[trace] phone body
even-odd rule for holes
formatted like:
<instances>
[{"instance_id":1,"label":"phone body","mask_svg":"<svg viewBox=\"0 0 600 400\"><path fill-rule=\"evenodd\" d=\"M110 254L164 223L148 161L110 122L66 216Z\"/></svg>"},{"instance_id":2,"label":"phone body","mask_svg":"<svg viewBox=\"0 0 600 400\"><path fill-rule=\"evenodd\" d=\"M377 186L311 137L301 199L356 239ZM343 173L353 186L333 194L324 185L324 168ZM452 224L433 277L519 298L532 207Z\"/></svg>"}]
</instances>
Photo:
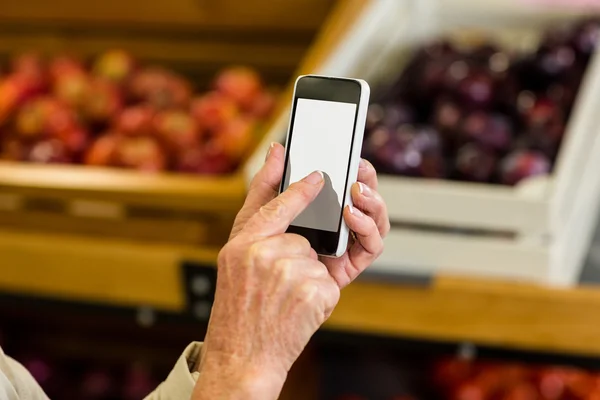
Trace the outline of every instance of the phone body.
<instances>
[{"instance_id":1,"label":"phone body","mask_svg":"<svg viewBox=\"0 0 600 400\"><path fill-rule=\"evenodd\" d=\"M325 181L323 189L307 209L296 218L288 228L287 232L299 234L308 239L313 249L320 255L331 257L339 257L344 254L348 247L349 230L343 218L343 211L346 205L352 205L351 186L356 183L370 93L369 85L364 80L312 75L303 75L296 80L293 97L291 114L286 141L285 164L280 193L287 189L290 184L300 180L312 172L318 170L323 172Z\"/></svg>"}]
</instances>

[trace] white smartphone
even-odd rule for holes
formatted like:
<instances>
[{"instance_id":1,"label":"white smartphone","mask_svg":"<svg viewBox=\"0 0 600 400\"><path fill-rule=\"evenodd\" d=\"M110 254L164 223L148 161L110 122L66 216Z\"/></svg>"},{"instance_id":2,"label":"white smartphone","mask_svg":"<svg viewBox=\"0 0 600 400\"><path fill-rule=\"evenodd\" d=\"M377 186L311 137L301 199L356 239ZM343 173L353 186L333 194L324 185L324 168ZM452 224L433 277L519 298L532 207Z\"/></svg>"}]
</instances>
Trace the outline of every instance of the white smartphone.
<instances>
[{"instance_id":1,"label":"white smartphone","mask_svg":"<svg viewBox=\"0 0 600 400\"><path fill-rule=\"evenodd\" d=\"M312 172L318 170L324 172L325 184L321 192L309 207L292 222L287 231L302 235L309 240L313 249L320 255L339 258L347 250L349 230L343 218L343 211L346 205L352 204L351 187L356 181L357 177L370 93L369 85L364 80L312 75L304 75L296 80L290 120L286 142L285 167L280 192L285 191L290 184L300 180Z\"/></svg>"}]
</instances>

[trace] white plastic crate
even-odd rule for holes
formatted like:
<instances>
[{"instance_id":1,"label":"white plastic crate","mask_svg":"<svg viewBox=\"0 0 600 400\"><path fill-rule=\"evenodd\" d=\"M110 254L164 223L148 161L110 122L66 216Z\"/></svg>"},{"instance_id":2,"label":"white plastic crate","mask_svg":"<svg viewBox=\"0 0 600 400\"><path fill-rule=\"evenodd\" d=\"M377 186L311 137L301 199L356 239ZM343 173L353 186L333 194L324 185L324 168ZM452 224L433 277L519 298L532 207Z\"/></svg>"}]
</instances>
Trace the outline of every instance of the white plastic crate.
<instances>
[{"instance_id":1,"label":"white plastic crate","mask_svg":"<svg viewBox=\"0 0 600 400\"><path fill-rule=\"evenodd\" d=\"M396 223L386 242L386 252L372 269L385 272L449 273L472 274L569 285L577 278L595 226L600 195L600 177L595 176L600 166L600 143L597 139L600 123L600 57L594 57L589 66L568 125L553 175L528 179L513 187L495 185L381 176L379 189L388 204L391 220ZM534 48L545 27L577 18L577 12L541 12L537 7L505 3L500 7L495 3L479 3L474 7L468 7L465 0L442 0L409 3L395 0L373 1L353 28L316 73L366 78L375 89L379 84L396 78L416 45L430 38L444 34L454 35L474 28L509 48L525 50ZM283 140L289 116L286 112L279 119L265 139L264 149L271 140ZM253 175L262 161L262 154L248 163L247 176ZM410 228L408 224L449 228L441 230Z\"/></svg>"}]
</instances>

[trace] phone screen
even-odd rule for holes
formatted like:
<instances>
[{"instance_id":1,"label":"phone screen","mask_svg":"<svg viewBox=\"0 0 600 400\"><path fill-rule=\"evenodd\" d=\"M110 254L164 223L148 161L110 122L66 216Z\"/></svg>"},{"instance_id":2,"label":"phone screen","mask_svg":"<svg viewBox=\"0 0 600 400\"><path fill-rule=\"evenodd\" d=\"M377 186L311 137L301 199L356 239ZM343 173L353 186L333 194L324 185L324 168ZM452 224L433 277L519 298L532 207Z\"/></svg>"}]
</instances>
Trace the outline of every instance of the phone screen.
<instances>
[{"instance_id":1,"label":"phone screen","mask_svg":"<svg viewBox=\"0 0 600 400\"><path fill-rule=\"evenodd\" d=\"M289 150L282 189L285 190L290 184L300 180L315 170L323 171L325 182L324 187L315 200L308 208L293 221L291 225L299 227L315 229L332 232L338 232L340 225L351 150L352 146L357 104L352 103L321 100L305 98L297 98L289 142Z\"/></svg>"}]
</instances>

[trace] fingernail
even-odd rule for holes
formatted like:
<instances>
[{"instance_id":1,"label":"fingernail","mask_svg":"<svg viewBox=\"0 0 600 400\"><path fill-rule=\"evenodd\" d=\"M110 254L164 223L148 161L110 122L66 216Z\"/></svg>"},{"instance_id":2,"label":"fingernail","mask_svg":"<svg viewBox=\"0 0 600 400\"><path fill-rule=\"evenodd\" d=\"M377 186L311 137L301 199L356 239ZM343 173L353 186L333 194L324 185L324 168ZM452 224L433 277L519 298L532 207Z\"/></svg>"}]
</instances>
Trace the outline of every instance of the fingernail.
<instances>
[{"instance_id":1,"label":"fingernail","mask_svg":"<svg viewBox=\"0 0 600 400\"><path fill-rule=\"evenodd\" d=\"M359 164L359 168L367 168L368 164L368 163L365 159L361 158Z\"/></svg>"},{"instance_id":2,"label":"fingernail","mask_svg":"<svg viewBox=\"0 0 600 400\"><path fill-rule=\"evenodd\" d=\"M356 216L359 217L363 216L363 214L360 210L356 208L352 205L348 205L349 209L349 211L351 214Z\"/></svg>"},{"instance_id":3,"label":"fingernail","mask_svg":"<svg viewBox=\"0 0 600 400\"><path fill-rule=\"evenodd\" d=\"M315 185L320 183L324 180L323 173L320 171L315 171L304 178L304 181L310 184L311 184Z\"/></svg>"},{"instance_id":4,"label":"fingernail","mask_svg":"<svg viewBox=\"0 0 600 400\"><path fill-rule=\"evenodd\" d=\"M268 160L269 157L273 148L274 148L275 143L273 142L272 141L269 147L268 151L265 157L265 161Z\"/></svg>"},{"instance_id":5,"label":"fingernail","mask_svg":"<svg viewBox=\"0 0 600 400\"><path fill-rule=\"evenodd\" d=\"M371 195L371 190L368 186L361 182L358 182L359 188L359 193L362 194L367 197Z\"/></svg>"}]
</instances>

